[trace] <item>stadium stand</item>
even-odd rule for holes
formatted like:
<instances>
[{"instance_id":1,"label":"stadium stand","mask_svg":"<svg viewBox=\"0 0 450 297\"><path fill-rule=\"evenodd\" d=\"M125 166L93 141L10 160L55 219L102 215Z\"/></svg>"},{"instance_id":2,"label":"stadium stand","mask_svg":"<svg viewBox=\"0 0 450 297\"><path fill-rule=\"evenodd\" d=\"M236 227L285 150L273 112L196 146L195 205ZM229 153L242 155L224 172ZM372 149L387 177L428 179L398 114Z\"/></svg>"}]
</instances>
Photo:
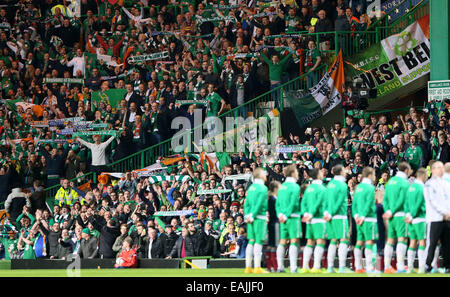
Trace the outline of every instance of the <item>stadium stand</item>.
<instances>
[{"instance_id":1,"label":"stadium stand","mask_svg":"<svg viewBox=\"0 0 450 297\"><path fill-rule=\"evenodd\" d=\"M349 215L355 188L361 182L363 167L375 168L377 178L376 189L382 193L387 182L397 171L397 164L407 160L414 172L422 167L429 168L436 161L449 162L449 104L403 106L386 110L372 110L356 95L359 89L347 78L340 106L345 117L326 129L323 125L285 123L290 113L298 114L286 98L289 92L306 92L318 84L340 55L345 60L361 53L428 15L428 0L413 4L403 16L393 10L377 15L366 15L367 1L324 1L202 1L58 0L38 1L10 0L0 7L0 76L1 95L0 116L0 203L4 204L1 241L4 259L64 259L75 253L85 258L122 259L119 264L128 263L129 251L139 258L180 258L200 256L219 258L244 258L248 242L244 206L248 188L253 182L251 175L258 166L266 169L268 181L284 181L283 167L296 163L300 176L298 184L304 186L311 184L310 171L316 168L322 171L325 183L331 179L333 167L341 163L348 172ZM305 146L309 150L282 152L256 143L240 152L196 151L194 146L176 152L172 146L176 135L194 136L203 124L206 117L218 117L220 121L249 117L281 120L282 128L276 140L278 146ZM178 116L186 118L193 129L181 130L171 125ZM350 246L356 243L356 226L352 223ZM382 198L377 195L377 206L381 222ZM380 235L378 249L381 255L385 239ZM266 265L274 260L268 247ZM201 114L201 122L195 119L196 110Z\"/></svg>"}]
</instances>

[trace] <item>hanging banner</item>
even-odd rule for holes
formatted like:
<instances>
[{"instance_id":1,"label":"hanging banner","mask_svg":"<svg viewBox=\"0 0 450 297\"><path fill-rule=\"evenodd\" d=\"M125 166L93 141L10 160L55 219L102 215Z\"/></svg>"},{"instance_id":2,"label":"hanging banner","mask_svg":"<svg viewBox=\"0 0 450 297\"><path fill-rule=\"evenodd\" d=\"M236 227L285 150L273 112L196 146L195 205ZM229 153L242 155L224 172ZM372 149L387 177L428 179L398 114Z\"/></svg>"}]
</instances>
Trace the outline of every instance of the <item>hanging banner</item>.
<instances>
[{"instance_id":1,"label":"hanging banner","mask_svg":"<svg viewBox=\"0 0 450 297\"><path fill-rule=\"evenodd\" d=\"M349 58L346 67L346 74L353 79L361 78L366 86L371 89L377 89L377 96L384 96L408 84L417 79L426 75L430 72L430 37L429 14L412 24L400 33L393 35L370 47L364 51Z\"/></svg>"},{"instance_id":2,"label":"hanging banner","mask_svg":"<svg viewBox=\"0 0 450 297\"><path fill-rule=\"evenodd\" d=\"M393 22L409 12L411 8L423 1L424 0L408 0L404 1L400 0L384 0L380 7L382 12L389 13L389 15L388 19L389 23L393 23Z\"/></svg>"}]
</instances>

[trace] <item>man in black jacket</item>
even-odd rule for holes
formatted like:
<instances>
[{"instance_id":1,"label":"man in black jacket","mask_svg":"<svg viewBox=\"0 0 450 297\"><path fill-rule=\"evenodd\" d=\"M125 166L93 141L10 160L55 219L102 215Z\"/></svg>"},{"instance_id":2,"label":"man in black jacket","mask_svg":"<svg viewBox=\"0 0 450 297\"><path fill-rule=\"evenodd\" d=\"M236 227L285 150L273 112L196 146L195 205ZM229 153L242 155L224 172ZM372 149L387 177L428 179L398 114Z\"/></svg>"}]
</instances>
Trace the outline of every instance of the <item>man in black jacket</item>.
<instances>
[{"instance_id":1,"label":"man in black jacket","mask_svg":"<svg viewBox=\"0 0 450 297\"><path fill-rule=\"evenodd\" d=\"M33 214L39 209L47 209L47 205L46 204L44 188L41 185L41 184L40 180L34 180L33 183L33 191L30 197L31 207L31 211Z\"/></svg>"},{"instance_id":2,"label":"man in black jacket","mask_svg":"<svg viewBox=\"0 0 450 297\"><path fill-rule=\"evenodd\" d=\"M46 159L46 167L48 178L47 186L57 185L60 181L59 179L64 176L64 165L70 148L68 147L64 150L62 154L59 154L57 149L53 148L50 153L44 148L40 145L39 150Z\"/></svg>"},{"instance_id":3,"label":"man in black jacket","mask_svg":"<svg viewBox=\"0 0 450 297\"><path fill-rule=\"evenodd\" d=\"M220 248L218 244L219 242L218 240L220 235L218 231L213 229L212 225L213 221L208 219L205 224L204 232L205 236L205 242L204 255L206 256L219 257L220 253Z\"/></svg>"},{"instance_id":4,"label":"man in black jacket","mask_svg":"<svg viewBox=\"0 0 450 297\"><path fill-rule=\"evenodd\" d=\"M129 108L131 103L134 102L136 105L137 109L141 110L141 106L145 105L144 104L144 102L141 96L140 96L135 92L133 91L133 87L131 84L127 84L126 87L127 93L124 98L127 103L127 107Z\"/></svg>"},{"instance_id":5,"label":"man in black jacket","mask_svg":"<svg viewBox=\"0 0 450 297\"><path fill-rule=\"evenodd\" d=\"M116 239L120 234L119 227L115 223L111 216L110 212L105 212L104 217L100 217L90 216L88 219L90 223L94 226L94 228L100 232L99 239L99 253L102 258L114 258L115 254L112 249L114 243Z\"/></svg>"},{"instance_id":6,"label":"man in black jacket","mask_svg":"<svg viewBox=\"0 0 450 297\"><path fill-rule=\"evenodd\" d=\"M55 223L49 228L51 229L47 229L45 225L42 223L43 219L39 217L35 220L39 221L39 225L41 230L43 231L47 238L48 246L48 253L47 253L51 260L52 259L57 258L57 254L59 242L57 241L60 239L61 233L60 227L59 223Z\"/></svg>"},{"instance_id":7,"label":"man in black jacket","mask_svg":"<svg viewBox=\"0 0 450 297\"><path fill-rule=\"evenodd\" d=\"M319 20L316 23L314 27L314 31L315 33L328 32L332 31L332 25L329 19L327 19L325 10L320 10L318 13ZM319 37L319 49L321 52L328 51L330 48L330 36L327 34L320 34Z\"/></svg>"},{"instance_id":8,"label":"man in black jacket","mask_svg":"<svg viewBox=\"0 0 450 297\"><path fill-rule=\"evenodd\" d=\"M184 228L183 226L181 235L176 242L172 250L168 256L167 255L166 259L176 258L180 258L196 256L195 249L195 245L194 240L191 236L185 226Z\"/></svg>"},{"instance_id":9,"label":"man in black jacket","mask_svg":"<svg viewBox=\"0 0 450 297\"><path fill-rule=\"evenodd\" d=\"M159 238L161 241L163 248L163 257L165 257L169 256L175 244L178 239L178 235L174 232L173 233L172 226L168 224L165 227L165 233L161 234Z\"/></svg>"},{"instance_id":10,"label":"man in black jacket","mask_svg":"<svg viewBox=\"0 0 450 297\"><path fill-rule=\"evenodd\" d=\"M231 108L234 108L254 98L255 92L255 83L257 66L257 62L254 57L251 64L245 64L242 71L237 67L233 60L230 60L230 64L235 74L233 78L233 83L230 90L230 94L231 98L230 102L231 104ZM243 101L238 99L238 89L242 84L243 92ZM246 115L241 115L245 118L246 118Z\"/></svg>"},{"instance_id":11,"label":"man in black jacket","mask_svg":"<svg viewBox=\"0 0 450 297\"><path fill-rule=\"evenodd\" d=\"M197 229L192 221L187 224L188 231L191 238L193 238L195 251L196 256L203 256L205 252L206 238L206 236L202 229Z\"/></svg>"},{"instance_id":12,"label":"man in black jacket","mask_svg":"<svg viewBox=\"0 0 450 297\"><path fill-rule=\"evenodd\" d=\"M162 240L157 237L156 229L149 227L148 230L148 236L146 244L144 247L144 251L145 251L143 256L146 258L152 259L157 258L162 258L165 256L164 253L164 249Z\"/></svg>"}]
</instances>

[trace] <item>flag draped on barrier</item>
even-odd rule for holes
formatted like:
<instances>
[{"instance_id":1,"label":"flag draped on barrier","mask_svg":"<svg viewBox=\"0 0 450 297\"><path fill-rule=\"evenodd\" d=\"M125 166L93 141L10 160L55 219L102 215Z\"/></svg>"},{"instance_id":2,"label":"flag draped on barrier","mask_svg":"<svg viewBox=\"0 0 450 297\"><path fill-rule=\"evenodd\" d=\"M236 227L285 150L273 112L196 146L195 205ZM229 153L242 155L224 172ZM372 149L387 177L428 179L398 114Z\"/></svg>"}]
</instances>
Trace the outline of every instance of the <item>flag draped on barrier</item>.
<instances>
[{"instance_id":1,"label":"flag draped on barrier","mask_svg":"<svg viewBox=\"0 0 450 297\"><path fill-rule=\"evenodd\" d=\"M345 78L342 54L342 50L341 50L329 70L322 78L317 85L309 89L309 95L302 90L289 91L285 92L288 101L296 116L300 126L303 126L316 119L324 115L337 106L341 102L344 89Z\"/></svg>"}]
</instances>

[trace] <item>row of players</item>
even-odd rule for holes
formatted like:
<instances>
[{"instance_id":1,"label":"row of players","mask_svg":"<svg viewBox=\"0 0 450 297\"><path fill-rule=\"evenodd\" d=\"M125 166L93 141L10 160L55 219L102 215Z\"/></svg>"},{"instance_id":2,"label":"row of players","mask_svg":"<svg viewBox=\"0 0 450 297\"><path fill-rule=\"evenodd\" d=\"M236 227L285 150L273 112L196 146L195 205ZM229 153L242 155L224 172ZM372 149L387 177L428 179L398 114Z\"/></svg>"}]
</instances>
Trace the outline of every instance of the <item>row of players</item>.
<instances>
[{"instance_id":1,"label":"row of players","mask_svg":"<svg viewBox=\"0 0 450 297\"><path fill-rule=\"evenodd\" d=\"M321 171L314 169L308 174L313 180L302 193L298 183L298 171L295 165L284 168L285 181L279 187L270 185L272 194L271 199L275 199L275 208L279 223L280 239L276 252L277 272L284 272L284 256L286 246L289 242L289 252L290 273L298 272L297 259L299 252L299 244L302 233L301 222L306 223L306 245L303 251L303 263L299 272L322 273L321 262L324 251L326 240L330 241L327 252L328 272L334 272L334 260L338 252L339 274L351 271L346 266L349 241L349 219L347 215L347 205L348 189L345 169L340 164L332 168L334 177L326 187L322 184L323 177ZM418 273L431 272L431 262L436 261L435 252L442 230L437 230L432 222L444 221L450 220L450 195L449 163L445 167L447 173L444 174L444 165L440 162L435 162L431 168L432 176L429 181L426 169L422 168L418 169L413 183L409 183L408 178L413 173L408 163L398 163L398 172L386 183L383 201L384 214L383 219L387 220L387 240L384 251L384 273L396 273L412 272L417 251L418 261ZM356 223L356 243L354 247L355 273L372 273L381 272L374 269L375 242L378 237L375 192L376 173L373 168L367 167L362 170L362 180L355 189L352 204L352 216ZM273 224L267 223L268 197L268 189L265 185L266 173L262 168L258 168L253 172L254 183L249 187L244 207L245 219L247 223L247 236L249 240L246 250L246 264L245 273L266 273L261 267L262 248L267 232L274 233ZM396 250L397 270L390 266L395 244ZM312 255L314 264L311 270L309 265ZM363 246L365 259L365 270L363 266ZM407 268L404 264L407 256Z\"/></svg>"}]
</instances>

